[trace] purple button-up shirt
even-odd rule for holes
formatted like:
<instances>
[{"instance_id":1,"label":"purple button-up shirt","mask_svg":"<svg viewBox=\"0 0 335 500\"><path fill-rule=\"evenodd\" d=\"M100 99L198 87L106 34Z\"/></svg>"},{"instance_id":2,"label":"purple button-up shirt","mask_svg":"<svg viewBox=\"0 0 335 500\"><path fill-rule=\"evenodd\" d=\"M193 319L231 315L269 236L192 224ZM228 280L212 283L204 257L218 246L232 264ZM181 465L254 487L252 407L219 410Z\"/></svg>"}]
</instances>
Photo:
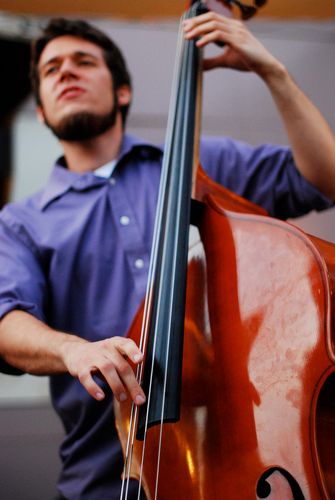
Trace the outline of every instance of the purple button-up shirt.
<instances>
[{"instance_id":1,"label":"purple button-up shirt","mask_svg":"<svg viewBox=\"0 0 335 500\"><path fill-rule=\"evenodd\" d=\"M56 329L72 333L93 341L116 335L125 335L145 293L150 250L161 165L162 149L125 135L119 158L111 179L96 176L92 173L79 174L67 170L61 160L57 162L44 189L23 202L7 205L0 215L0 318L13 309L25 310ZM66 374L51 376L51 396L56 410L63 422L66 434L61 450L63 468L59 482L59 490L70 499L117 499L122 465L122 457L113 422L113 413L111 392L102 402L95 401L74 377ZM312 209L323 209L333 204L300 176L295 167L289 149L267 146L256 148L226 139L207 139L201 143L201 163L210 176L230 189L263 206L273 215L282 218L298 216ZM1 369L11 371L4 362Z\"/></svg>"}]
</instances>

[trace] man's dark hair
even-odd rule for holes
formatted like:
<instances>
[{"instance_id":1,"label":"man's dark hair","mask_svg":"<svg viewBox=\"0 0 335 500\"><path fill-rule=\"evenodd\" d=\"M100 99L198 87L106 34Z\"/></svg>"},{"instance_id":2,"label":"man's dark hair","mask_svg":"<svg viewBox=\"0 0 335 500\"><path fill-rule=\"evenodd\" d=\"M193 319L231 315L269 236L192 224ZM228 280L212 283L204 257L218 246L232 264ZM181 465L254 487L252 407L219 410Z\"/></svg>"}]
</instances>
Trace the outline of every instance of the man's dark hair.
<instances>
[{"instance_id":1,"label":"man's dark hair","mask_svg":"<svg viewBox=\"0 0 335 500\"><path fill-rule=\"evenodd\" d=\"M87 40L95 44L103 49L104 57L107 66L113 78L114 89L116 90L123 85L128 85L131 89L131 78L124 58L119 48L106 34L82 20L71 20L63 18L55 18L50 20L48 24L44 29L41 36L34 41L32 45L31 60L31 81L34 94L36 100L39 105L41 104L39 89L40 80L39 78L38 65L42 51L50 41L60 36L69 35ZM129 105L120 107L123 123L125 122L129 107Z\"/></svg>"}]
</instances>

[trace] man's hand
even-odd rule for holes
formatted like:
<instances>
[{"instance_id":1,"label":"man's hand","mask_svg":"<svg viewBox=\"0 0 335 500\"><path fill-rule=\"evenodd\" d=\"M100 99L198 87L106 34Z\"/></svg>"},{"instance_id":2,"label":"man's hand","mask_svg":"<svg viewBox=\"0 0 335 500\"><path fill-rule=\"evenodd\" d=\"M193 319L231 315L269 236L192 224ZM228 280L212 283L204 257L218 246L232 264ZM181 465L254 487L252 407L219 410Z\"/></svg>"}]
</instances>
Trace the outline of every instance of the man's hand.
<instances>
[{"instance_id":1,"label":"man's hand","mask_svg":"<svg viewBox=\"0 0 335 500\"><path fill-rule=\"evenodd\" d=\"M139 405L145 402L145 396L135 377L133 366L140 364L144 356L131 338L115 337L95 342L89 342L77 336L52 329L48 326L25 311L13 310L6 315L0 322L0 355L11 365L25 372L38 375L45 375L60 374L69 372L72 376L77 377L91 396L98 400L104 399L105 394L93 378L94 373L105 380L119 401L123 401L130 396L135 403Z\"/></svg>"},{"instance_id":2,"label":"man's hand","mask_svg":"<svg viewBox=\"0 0 335 500\"><path fill-rule=\"evenodd\" d=\"M204 69L210 69L218 67L227 67L243 71L253 71L261 77L271 93L280 114L286 131L297 168L306 179L327 196L335 201L335 142L334 135L326 121L319 111L296 84L289 74L285 66L272 55L247 29L243 22L220 15L214 12L210 12L184 21L184 35L186 39L197 39L196 46L202 47L214 42L225 43L223 53L216 57L204 61Z\"/></svg>"},{"instance_id":3,"label":"man's hand","mask_svg":"<svg viewBox=\"0 0 335 500\"><path fill-rule=\"evenodd\" d=\"M78 378L81 383L92 397L100 401L106 396L94 379L92 375L96 374L105 380L113 392L115 397L121 402L126 400L129 395L136 405L142 405L145 401L145 396L141 388L136 379L133 369L128 361L135 365L139 364L143 359L143 355L135 343L130 339L119 337L114 337L96 342L79 342L70 340L64 343L63 350L63 361L71 375Z\"/></svg>"},{"instance_id":4,"label":"man's hand","mask_svg":"<svg viewBox=\"0 0 335 500\"><path fill-rule=\"evenodd\" d=\"M249 32L244 23L238 20L226 17L214 12L210 12L184 21L184 31L186 39L191 39L198 38L196 45L200 48L214 42L224 43L225 47L223 53L216 57L211 58L204 60L204 69L212 69L218 67L226 67L243 71L253 71L263 78L266 78L268 74L275 72L281 67L281 63Z\"/></svg>"}]
</instances>

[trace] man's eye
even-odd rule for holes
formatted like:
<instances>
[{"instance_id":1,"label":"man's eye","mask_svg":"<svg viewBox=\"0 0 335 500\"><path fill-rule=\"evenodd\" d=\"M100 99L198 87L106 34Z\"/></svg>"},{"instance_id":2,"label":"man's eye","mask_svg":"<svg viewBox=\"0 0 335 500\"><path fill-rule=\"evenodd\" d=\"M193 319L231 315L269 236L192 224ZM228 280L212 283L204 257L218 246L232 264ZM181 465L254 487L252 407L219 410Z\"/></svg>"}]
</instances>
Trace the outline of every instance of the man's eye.
<instances>
[{"instance_id":1,"label":"man's eye","mask_svg":"<svg viewBox=\"0 0 335 500\"><path fill-rule=\"evenodd\" d=\"M46 76L51 74L55 72L56 72L57 68L56 66L50 66L47 68L46 69L44 73Z\"/></svg>"},{"instance_id":2,"label":"man's eye","mask_svg":"<svg viewBox=\"0 0 335 500\"><path fill-rule=\"evenodd\" d=\"M93 62L90 60L81 60L80 62L79 60L79 65L93 65Z\"/></svg>"}]
</instances>

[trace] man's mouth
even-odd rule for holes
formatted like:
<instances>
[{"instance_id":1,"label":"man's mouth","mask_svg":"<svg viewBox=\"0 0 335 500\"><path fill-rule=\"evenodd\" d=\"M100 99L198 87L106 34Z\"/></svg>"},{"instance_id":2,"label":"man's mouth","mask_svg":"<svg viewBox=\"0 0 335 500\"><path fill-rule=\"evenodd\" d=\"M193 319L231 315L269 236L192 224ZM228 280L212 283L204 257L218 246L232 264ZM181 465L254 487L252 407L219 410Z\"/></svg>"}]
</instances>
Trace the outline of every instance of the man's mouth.
<instances>
[{"instance_id":1,"label":"man's mouth","mask_svg":"<svg viewBox=\"0 0 335 500\"><path fill-rule=\"evenodd\" d=\"M72 99L77 97L81 95L86 91L80 87L76 86L72 86L64 89L60 94L58 98L58 100L63 100Z\"/></svg>"}]
</instances>

